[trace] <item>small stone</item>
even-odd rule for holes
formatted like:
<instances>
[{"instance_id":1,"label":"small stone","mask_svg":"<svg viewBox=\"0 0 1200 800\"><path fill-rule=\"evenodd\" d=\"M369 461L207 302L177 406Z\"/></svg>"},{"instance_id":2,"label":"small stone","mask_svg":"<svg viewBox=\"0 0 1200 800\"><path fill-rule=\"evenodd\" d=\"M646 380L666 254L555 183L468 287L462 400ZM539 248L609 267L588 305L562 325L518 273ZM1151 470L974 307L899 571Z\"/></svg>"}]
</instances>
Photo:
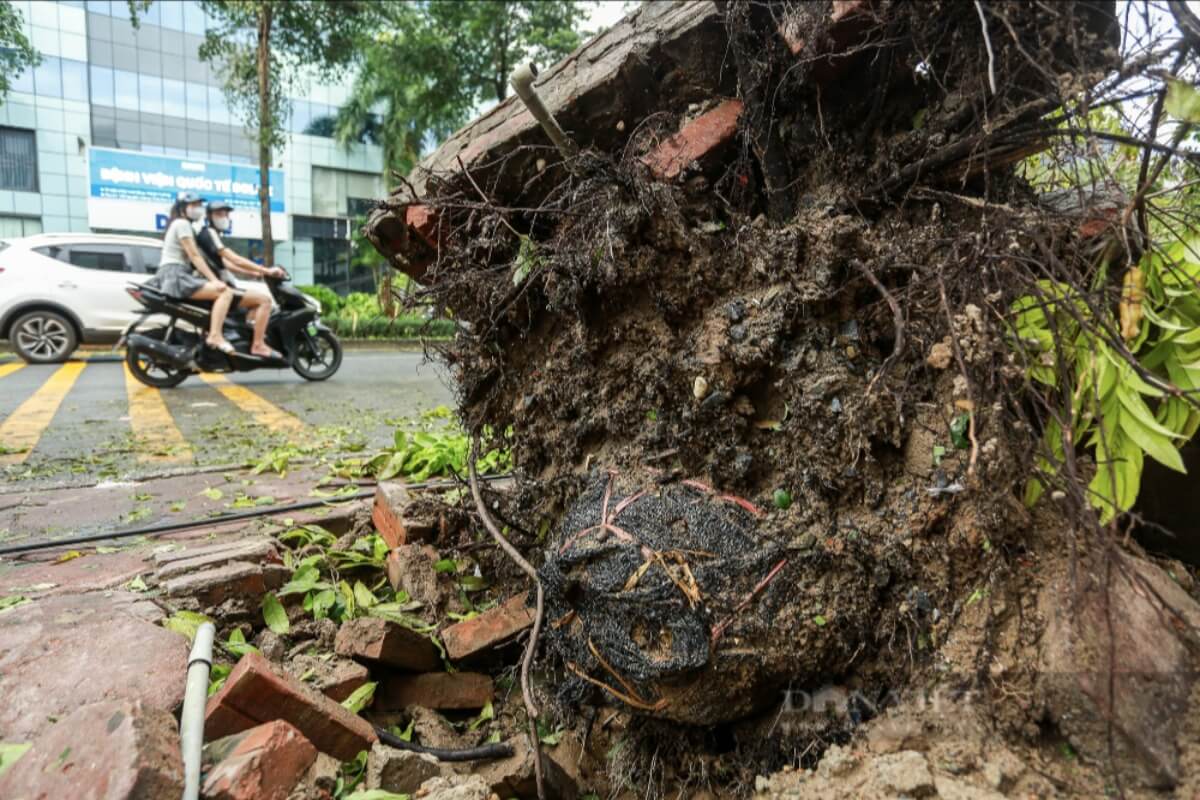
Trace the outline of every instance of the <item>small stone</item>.
<instances>
[{"instance_id":1,"label":"small stone","mask_svg":"<svg viewBox=\"0 0 1200 800\"><path fill-rule=\"evenodd\" d=\"M739 323L743 321L745 317L745 305L742 300L737 299L729 302L725 308L727 317L731 323Z\"/></svg>"},{"instance_id":2,"label":"small stone","mask_svg":"<svg viewBox=\"0 0 1200 800\"><path fill-rule=\"evenodd\" d=\"M366 786L368 790L382 790L395 793L406 794L413 794L428 780L443 774L443 769L438 759L426 754L393 748L377 742L369 751L366 775Z\"/></svg>"},{"instance_id":3,"label":"small stone","mask_svg":"<svg viewBox=\"0 0 1200 800\"><path fill-rule=\"evenodd\" d=\"M701 403L701 409L706 410L716 408L724 404L728 400L728 396L725 392L717 390L710 393Z\"/></svg>"},{"instance_id":4,"label":"small stone","mask_svg":"<svg viewBox=\"0 0 1200 800\"><path fill-rule=\"evenodd\" d=\"M264 628L253 640L254 644L267 659L274 662L282 661L286 655L286 646L280 636L268 628Z\"/></svg>"},{"instance_id":5,"label":"small stone","mask_svg":"<svg viewBox=\"0 0 1200 800\"><path fill-rule=\"evenodd\" d=\"M908 750L877 757L872 763L872 768L881 784L897 793L914 796L928 793L934 788L933 779L924 756L920 752Z\"/></svg>"},{"instance_id":6,"label":"small stone","mask_svg":"<svg viewBox=\"0 0 1200 800\"><path fill-rule=\"evenodd\" d=\"M1004 800L1004 795L990 789L972 784L964 780L943 775L936 775L934 782L938 796L942 800Z\"/></svg>"},{"instance_id":7,"label":"small stone","mask_svg":"<svg viewBox=\"0 0 1200 800\"><path fill-rule=\"evenodd\" d=\"M702 376L698 376L694 379L693 386L693 396L697 401L701 401L708 395L709 389L708 381Z\"/></svg>"},{"instance_id":8,"label":"small stone","mask_svg":"<svg viewBox=\"0 0 1200 800\"><path fill-rule=\"evenodd\" d=\"M845 350L847 358L852 360L856 358L858 354L858 349L853 345L848 345Z\"/></svg>"},{"instance_id":9,"label":"small stone","mask_svg":"<svg viewBox=\"0 0 1200 800\"><path fill-rule=\"evenodd\" d=\"M744 324L735 324L730 326L729 331L729 339L735 342L741 342L747 337L747 330Z\"/></svg>"},{"instance_id":10,"label":"small stone","mask_svg":"<svg viewBox=\"0 0 1200 800\"><path fill-rule=\"evenodd\" d=\"M492 792L486 781L476 775L456 775L433 778L426 782L413 796L415 800L491 800L500 798Z\"/></svg>"}]
</instances>

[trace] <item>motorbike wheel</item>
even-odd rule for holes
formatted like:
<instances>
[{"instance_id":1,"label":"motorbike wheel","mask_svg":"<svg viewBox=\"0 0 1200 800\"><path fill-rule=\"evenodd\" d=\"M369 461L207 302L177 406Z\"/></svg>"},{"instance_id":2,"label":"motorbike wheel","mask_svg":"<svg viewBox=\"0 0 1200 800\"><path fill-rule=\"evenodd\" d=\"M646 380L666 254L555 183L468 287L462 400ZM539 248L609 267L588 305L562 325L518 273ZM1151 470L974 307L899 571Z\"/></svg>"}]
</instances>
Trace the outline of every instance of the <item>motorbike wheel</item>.
<instances>
[{"instance_id":1,"label":"motorbike wheel","mask_svg":"<svg viewBox=\"0 0 1200 800\"><path fill-rule=\"evenodd\" d=\"M322 381L331 377L339 369L342 359L343 353L341 344L332 332L325 330L319 330L316 335L305 337L299 342L293 363L293 368L297 374L309 381Z\"/></svg>"},{"instance_id":2,"label":"motorbike wheel","mask_svg":"<svg viewBox=\"0 0 1200 800\"><path fill-rule=\"evenodd\" d=\"M163 364L151 359L145 354L136 353L131 347L126 349L126 363L130 371L138 381L148 386L156 388L172 388L183 382L187 377L189 373L168 364ZM143 332L148 337L166 340L166 328L156 328Z\"/></svg>"}]
</instances>

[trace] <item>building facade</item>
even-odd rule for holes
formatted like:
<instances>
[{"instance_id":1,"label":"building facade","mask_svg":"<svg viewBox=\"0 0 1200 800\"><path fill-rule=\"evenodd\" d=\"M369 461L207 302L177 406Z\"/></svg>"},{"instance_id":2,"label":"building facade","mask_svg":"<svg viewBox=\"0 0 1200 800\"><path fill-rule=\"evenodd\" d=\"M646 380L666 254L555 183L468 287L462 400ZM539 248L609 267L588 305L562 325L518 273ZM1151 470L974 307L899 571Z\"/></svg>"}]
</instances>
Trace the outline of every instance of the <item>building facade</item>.
<instances>
[{"instance_id":1,"label":"building facade","mask_svg":"<svg viewBox=\"0 0 1200 800\"><path fill-rule=\"evenodd\" d=\"M257 193L256 143L229 108L217 74L197 55L209 21L194 0L155 0L135 30L124 0L16 0L12 4L24 16L26 36L43 57L40 65L17 77L0 107L0 238L43 232L133 232L149 235L160 229L169 199L179 187L195 187L204 195L228 198L236 206L233 247L252 256L261 253ZM321 283L341 291L362 286L366 273L350 270L350 233L355 217L384 195L382 149L372 144L339 145L332 137L334 116L348 93L347 85L327 86L311 81L304 96L293 98L287 141L272 163L272 223L277 262L289 268L298 283Z\"/></svg>"}]
</instances>

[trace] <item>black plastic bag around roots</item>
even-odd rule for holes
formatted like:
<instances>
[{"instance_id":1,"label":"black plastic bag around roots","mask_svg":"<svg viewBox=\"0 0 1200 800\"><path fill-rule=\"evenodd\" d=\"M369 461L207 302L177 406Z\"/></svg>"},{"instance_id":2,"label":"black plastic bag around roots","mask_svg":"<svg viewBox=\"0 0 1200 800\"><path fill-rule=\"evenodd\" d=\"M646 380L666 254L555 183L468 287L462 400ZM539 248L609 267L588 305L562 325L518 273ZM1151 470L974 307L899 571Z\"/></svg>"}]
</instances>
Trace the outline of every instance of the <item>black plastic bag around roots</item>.
<instances>
[{"instance_id":1,"label":"black plastic bag around roots","mask_svg":"<svg viewBox=\"0 0 1200 800\"><path fill-rule=\"evenodd\" d=\"M783 548L757 534L759 510L747 501L693 481L641 488L617 473L596 476L567 514L540 575L546 594L546 645L561 658L568 673L560 695L571 704L590 698L622 703L636 713L702 725L743 716L759 704L763 693L786 679L790 657L774 632L777 614L788 597L785 578L789 561Z\"/></svg>"}]
</instances>

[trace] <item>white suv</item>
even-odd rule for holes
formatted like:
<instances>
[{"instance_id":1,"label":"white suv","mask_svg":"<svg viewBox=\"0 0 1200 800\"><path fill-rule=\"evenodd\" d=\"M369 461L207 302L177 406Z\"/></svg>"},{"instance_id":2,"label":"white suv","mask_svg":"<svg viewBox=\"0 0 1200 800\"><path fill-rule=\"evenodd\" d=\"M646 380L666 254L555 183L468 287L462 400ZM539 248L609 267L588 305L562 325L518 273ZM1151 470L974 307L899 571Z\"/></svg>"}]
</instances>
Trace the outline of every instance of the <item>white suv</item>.
<instances>
[{"instance_id":1,"label":"white suv","mask_svg":"<svg viewBox=\"0 0 1200 800\"><path fill-rule=\"evenodd\" d=\"M0 240L0 336L9 338L15 351L29 363L63 362L80 343L113 343L143 308L125 291L128 283L140 283L153 276L160 260L161 241L147 237L78 233L64 233Z\"/></svg>"}]
</instances>

